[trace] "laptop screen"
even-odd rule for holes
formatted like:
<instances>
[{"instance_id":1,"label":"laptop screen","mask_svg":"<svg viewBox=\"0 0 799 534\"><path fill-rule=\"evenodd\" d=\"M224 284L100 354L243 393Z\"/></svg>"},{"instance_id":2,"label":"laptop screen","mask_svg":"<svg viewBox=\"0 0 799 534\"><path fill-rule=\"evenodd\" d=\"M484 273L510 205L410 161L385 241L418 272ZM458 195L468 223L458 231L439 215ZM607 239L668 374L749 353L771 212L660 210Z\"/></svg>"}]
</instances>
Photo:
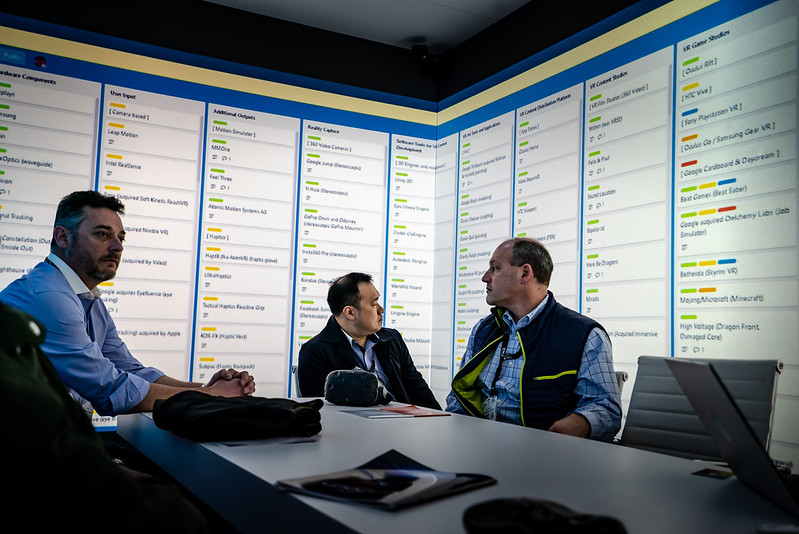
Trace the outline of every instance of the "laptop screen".
<instances>
[{"instance_id":1,"label":"laptop screen","mask_svg":"<svg viewBox=\"0 0 799 534\"><path fill-rule=\"evenodd\" d=\"M794 516L799 518L799 503L793 496L780 476L770 458L716 372L711 363L669 358L666 362L721 453L738 479Z\"/></svg>"}]
</instances>

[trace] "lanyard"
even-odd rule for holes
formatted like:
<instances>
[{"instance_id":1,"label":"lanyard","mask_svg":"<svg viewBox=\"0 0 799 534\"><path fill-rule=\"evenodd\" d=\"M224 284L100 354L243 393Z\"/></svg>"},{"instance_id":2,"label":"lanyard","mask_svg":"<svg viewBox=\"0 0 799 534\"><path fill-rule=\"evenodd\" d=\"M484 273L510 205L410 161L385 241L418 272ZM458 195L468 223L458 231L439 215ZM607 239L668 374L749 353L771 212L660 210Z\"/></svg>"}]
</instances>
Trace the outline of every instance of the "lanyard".
<instances>
[{"instance_id":1,"label":"lanyard","mask_svg":"<svg viewBox=\"0 0 799 534\"><path fill-rule=\"evenodd\" d=\"M497 396L497 391L496 384L499 378L503 364L507 360L516 359L520 357L523 352L520 350L513 354L507 354L507 346L509 342L510 333L506 331L502 338L499 362L494 376L490 393L491 396Z\"/></svg>"}]
</instances>

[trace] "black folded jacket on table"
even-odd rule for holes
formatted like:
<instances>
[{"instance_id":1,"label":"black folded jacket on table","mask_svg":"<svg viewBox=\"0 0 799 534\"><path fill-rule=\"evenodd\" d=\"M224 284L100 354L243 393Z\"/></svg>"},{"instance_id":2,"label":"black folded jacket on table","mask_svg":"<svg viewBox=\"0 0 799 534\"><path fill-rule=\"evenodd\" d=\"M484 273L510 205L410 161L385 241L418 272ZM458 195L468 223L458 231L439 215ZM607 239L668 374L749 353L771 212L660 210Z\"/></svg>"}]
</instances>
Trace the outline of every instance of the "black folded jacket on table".
<instances>
[{"instance_id":1,"label":"black folded jacket on table","mask_svg":"<svg viewBox=\"0 0 799 534\"><path fill-rule=\"evenodd\" d=\"M283 398L269 398L245 396L229 398L209 395L198 391L184 391L167 399L155 401L152 418L159 428L170 431L179 436L196 441L222 441L251 440L278 437L309 437L321 432L321 408L324 403L321 399L301 402Z\"/></svg>"}]
</instances>

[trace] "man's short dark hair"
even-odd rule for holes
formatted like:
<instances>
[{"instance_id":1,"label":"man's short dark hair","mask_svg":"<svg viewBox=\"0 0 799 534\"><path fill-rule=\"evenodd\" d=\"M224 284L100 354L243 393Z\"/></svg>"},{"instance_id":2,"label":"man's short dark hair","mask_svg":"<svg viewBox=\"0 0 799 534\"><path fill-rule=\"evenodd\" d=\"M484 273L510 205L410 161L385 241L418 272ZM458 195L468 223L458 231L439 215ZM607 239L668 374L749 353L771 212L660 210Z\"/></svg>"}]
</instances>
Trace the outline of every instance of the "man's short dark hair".
<instances>
[{"instance_id":1,"label":"man's short dark hair","mask_svg":"<svg viewBox=\"0 0 799 534\"><path fill-rule=\"evenodd\" d=\"M549 253L542 243L534 239L528 238L517 238L513 240L511 265L515 266L530 265L537 280L548 287L553 269L553 262Z\"/></svg>"},{"instance_id":2,"label":"man's short dark hair","mask_svg":"<svg viewBox=\"0 0 799 534\"><path fill-rule=\"evenodd\" d=\"M123 216L125 208L123 203L113 196L105 195L95 191L89 190L87 191L76 191L62 198L58 206L55 218L54 227L61 226L67 229L71 232L75 232L85 217L85 208L107 208Z\"/></svg>"},{"instance_id":3,"label":"man's short dark hair","mask_svg":"<svg viewBox=\"0 0 799 534\"><path fill-rule=\"evenodd\" d=\"M335 279L331 284L328 293L327 300L329 308L334 316L339 316L346 306L351 306L360 310L360 302L361 296L359 290L359 284L363 282L371 283L373 279L371 275L364 273L352 272Z\"/></svg>"}]
</instances>

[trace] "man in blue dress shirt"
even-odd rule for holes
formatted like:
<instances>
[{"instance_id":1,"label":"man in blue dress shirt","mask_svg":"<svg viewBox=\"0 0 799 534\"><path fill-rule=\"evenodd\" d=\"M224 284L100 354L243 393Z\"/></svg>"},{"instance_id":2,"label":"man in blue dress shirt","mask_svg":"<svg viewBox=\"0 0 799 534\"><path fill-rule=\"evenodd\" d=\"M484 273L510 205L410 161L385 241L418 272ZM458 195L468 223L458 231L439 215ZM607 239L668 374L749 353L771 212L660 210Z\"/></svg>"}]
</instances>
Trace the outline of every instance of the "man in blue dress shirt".
<instances>
[{"instance_id":1,"label":"man in blue dress shirt","mask_svg":"<svg viewBox=\"0 0 799 534\"><path fill-rule=\"evenodd\" d=\"M92 191L78 191L64 197L57 208L50 255L27 274L13 282L0 293L0 300L33 316L45 326L47 335L41 349L50 359L62 380L88 413L93 409L101 415L115 415L128 412L151 411L156 400L167 398L181 391L200 388L209 394L228 397L253 394L255 387L254 379L246 372L240 373L232 369L218 371L206 385L171 378L158 369L142 365L130 352L118 335L114 322L101 299L98 283L114 278L120 263L125 232L120 215L124 213L124 205L115 198Z\"/></svg>"},{"instance_id":2,"label":"man in blue dress shirt","mask_svg":"<svg viewBox=\"0 0 799 534\"><path fill-rule=\"evenodd\" d=\"M547 249L536 240L518 238L503 242L494 252L482 280L486 285L486 302L493 306L491 314L479 321L473 329L459 370L452 381L452 389L447 398L447 411L459 413L593 439L611 440L621 427L621 412L618 388L612 364L611 344L603 327L595 321L560 305L548 289L553 264Z\"/></svg>"}]
</instances>

